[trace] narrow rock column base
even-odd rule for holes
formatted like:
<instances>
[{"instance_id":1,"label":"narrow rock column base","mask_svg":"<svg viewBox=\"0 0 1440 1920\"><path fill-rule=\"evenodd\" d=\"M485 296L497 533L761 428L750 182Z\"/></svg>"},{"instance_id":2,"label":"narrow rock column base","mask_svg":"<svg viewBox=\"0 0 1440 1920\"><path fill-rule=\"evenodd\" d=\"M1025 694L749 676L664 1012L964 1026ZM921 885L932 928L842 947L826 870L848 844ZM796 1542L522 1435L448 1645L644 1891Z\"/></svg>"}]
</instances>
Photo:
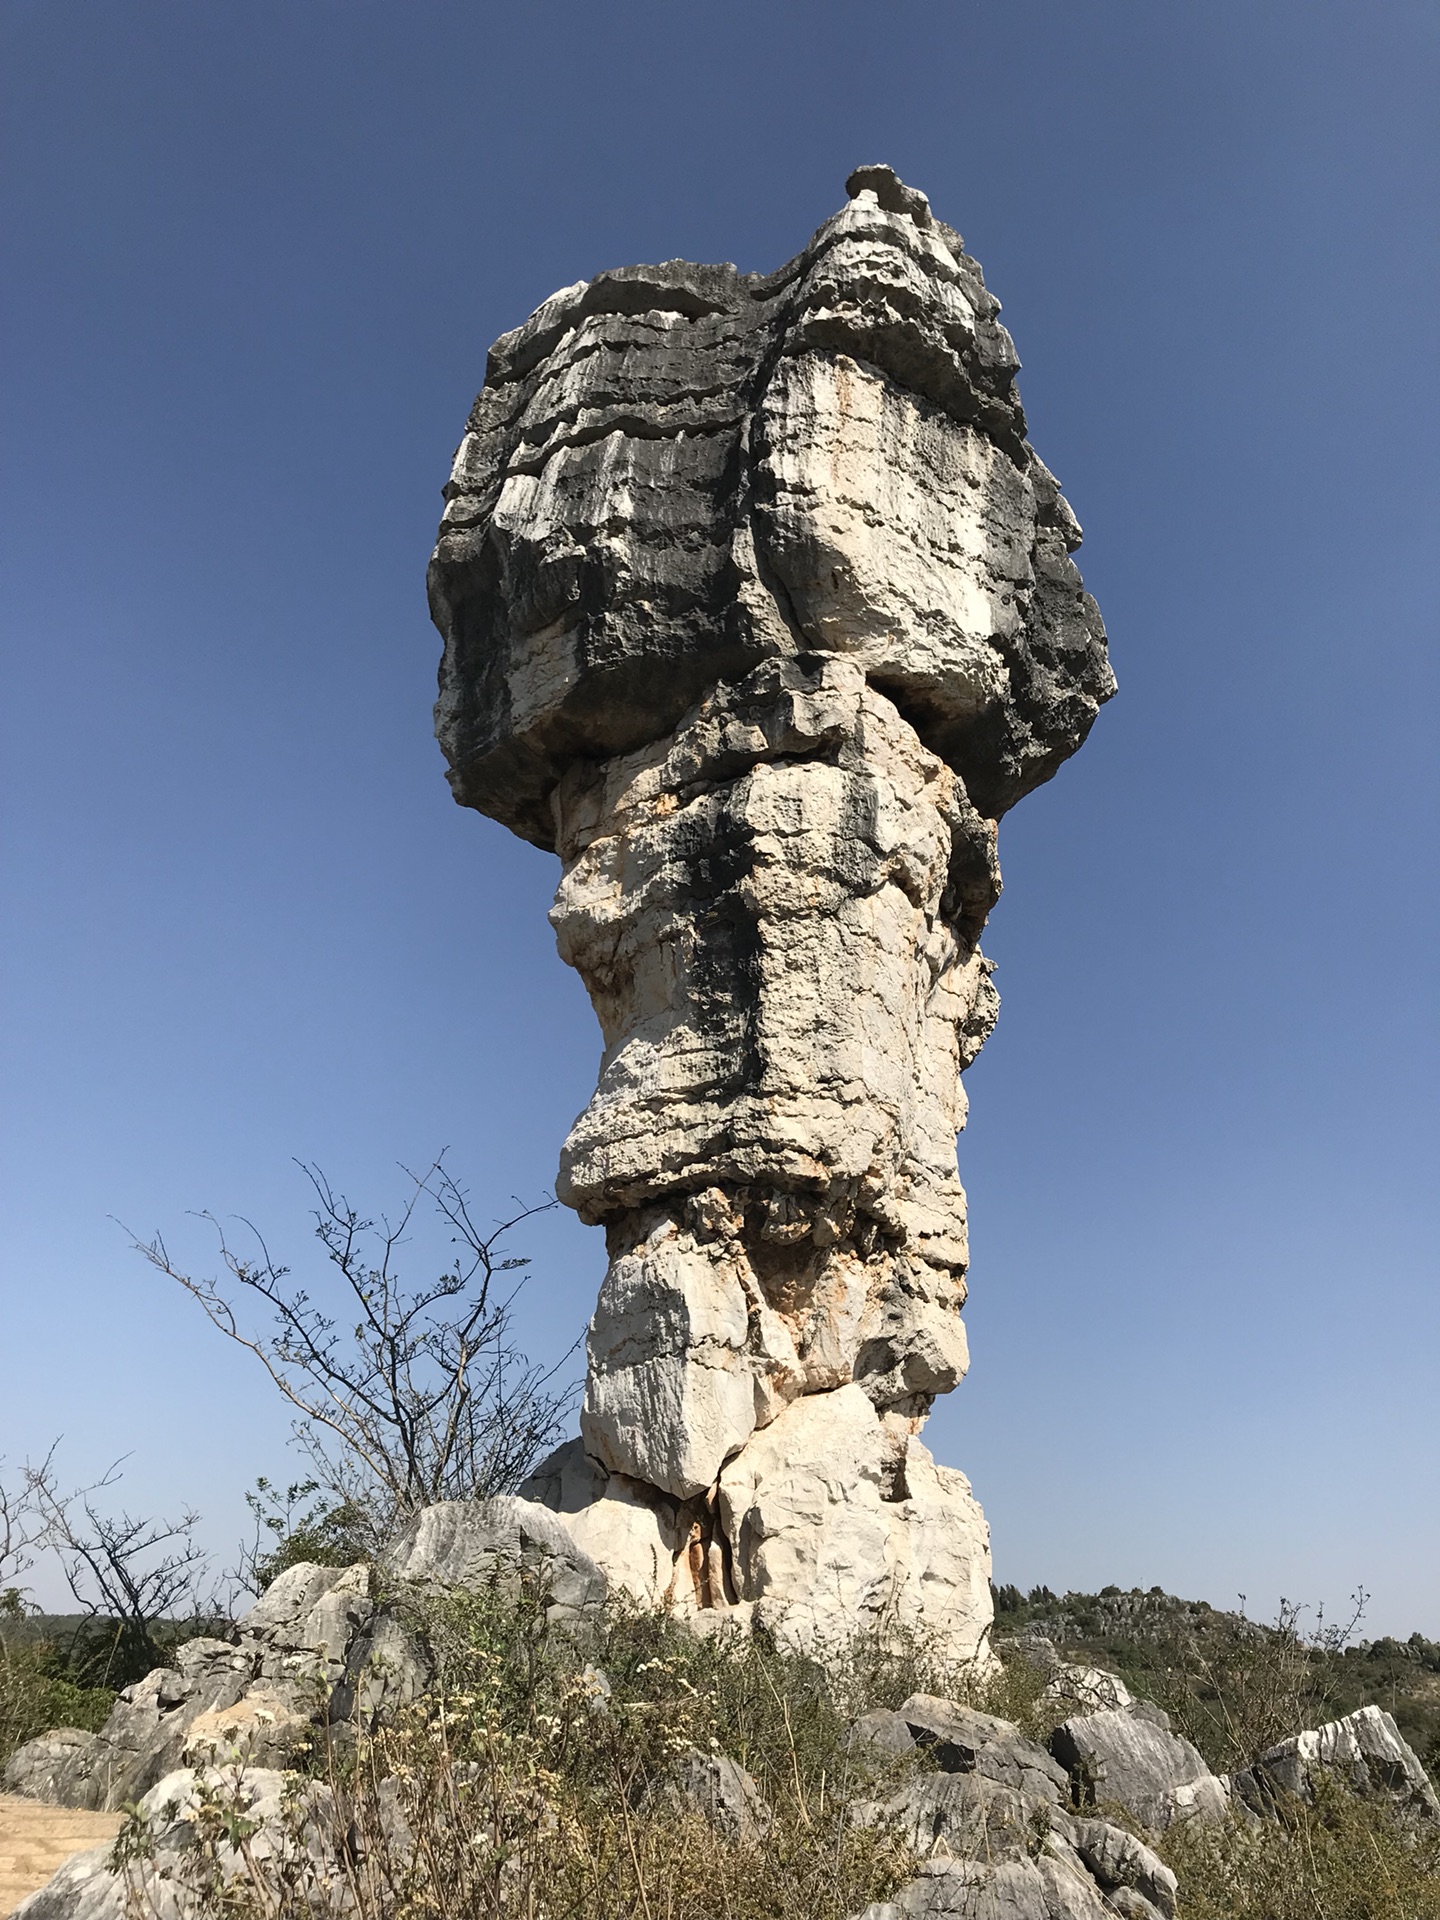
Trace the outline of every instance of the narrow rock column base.
<instances>
[{"instance_id":1,"label":"narrow rock column base","mask_svg":"<svg viewBox=\"0 0 1440 1920\"><path fill-rule=\"evenodd\" d=\"M838 1653L860 1633L893 1645L924 1641L955 1662L991 1661L989 1527L963 1473L938 1465L905 1420L878 1413L862 1389L853 1384L798 1399L751 1439L706 1494L685 1502L606 1469L587 1457L578 1438L556 1450L521 1491L557 1512L580 1547L639 1604L664 1608L701 1630L728 1625L758 1628L781 1643L815 1654Z\"/></svg>"}]
</instances>

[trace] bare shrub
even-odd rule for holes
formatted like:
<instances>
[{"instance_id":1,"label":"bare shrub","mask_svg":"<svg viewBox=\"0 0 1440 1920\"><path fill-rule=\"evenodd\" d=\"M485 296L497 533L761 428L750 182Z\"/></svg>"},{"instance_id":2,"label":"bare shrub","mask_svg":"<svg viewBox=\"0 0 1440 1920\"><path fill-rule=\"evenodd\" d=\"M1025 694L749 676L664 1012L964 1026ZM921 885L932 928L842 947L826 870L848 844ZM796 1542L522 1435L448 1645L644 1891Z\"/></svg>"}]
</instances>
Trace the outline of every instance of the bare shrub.
<instances>
[{"instance_id":1,"label":"bare shrub","mask_svg":"<svg viewBox=\"0 0 1440 1920\"><path fill-rule=\"evenodd\" d=\"M1265 1751L1290 1735L1333 1717L1336 1660L1362 1618L1368 1596L1359 1589L1344 1622L1328 1622L1321 1607L1311 1628L1305 1630L1305 1608L1283 1599L1273 1624L1252 1623L1244 1614L1244 1598L1236 1613L1210 1612L1178 1628L1173 1639L1156 1645L1154 1663L1133 1676L1140 1690L1169 1710L1178 1727L1220 1772L1249 1767Z\"/></svg>"},{"instance_id":2,"label":"bare shrub","mask_svg":"<svg viewBox=\"0 0 1440 1920\"><path fill-rule=\"evenodd\" d=\"M232 1286L182 1270L160 1237L134 1243L143 1256L192 1295L221 1334L253 1355L298 1416L294 1431L314 1477L291 1491L292 1496L323 1495L305 1517L312 1532L329 1524L360 1554L377 1551L417 1509L441 1500L481 1498L514 1489L561 1433L574 1393L560 1377L569 1355L551 1370L530 1363L514 1342L513 1308L529 1259L507 1251L507 1236L550 1205L525 1207L487 1229L475 1223L468 1194L444 1167L442 1154L423 1175L409 1174L410 1188L396 1219L364 1217L313 1165L302 1168L315 1194L315 1235L324 1253L314 1294L273 1258L260 1232L244 1222L255 1243L248 1254L232 1246L216 1217L203 1213L217 1235L220 1260ZM440 1218L454 1252L439 1277L412 1287L399 1270L422 1201ZM242 1325L235 1293L270 1313L274 1331L255 1333ZM262 1535L250 1571L266 1564Z\"/></svg>"},{"instance_id":3,"label":"bare shrub","mask_svg":"<svg viewBox=\"0 0 1440 1920\"><path fill-rule=\"evenodd\" d=\"M72 1633L65 1657L69 1677L86 1686L123 1687L163 1663L169 1644L224 1623L229 1613L209 1579L210 1559L195 1537L200 1515L189 1509L173 1520L108 1511L98 1498L119 1484L122 1462L115 1463L100 1480L73 1492L61 1492L52 1469L53 1450L41 1469L29 1469L30 1494L44 1527L40 1537L57 1557L74 1600L88 1623Z\"/></svg>"}]
</instances>

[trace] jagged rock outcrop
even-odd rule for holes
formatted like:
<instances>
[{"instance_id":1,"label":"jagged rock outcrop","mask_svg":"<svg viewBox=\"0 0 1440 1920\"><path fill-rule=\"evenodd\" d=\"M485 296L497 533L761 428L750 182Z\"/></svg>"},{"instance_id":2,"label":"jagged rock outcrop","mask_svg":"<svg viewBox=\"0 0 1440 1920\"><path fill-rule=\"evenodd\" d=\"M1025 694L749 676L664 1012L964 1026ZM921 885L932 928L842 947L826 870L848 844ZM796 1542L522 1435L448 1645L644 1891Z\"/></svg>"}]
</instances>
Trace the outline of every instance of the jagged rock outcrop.
<instances>
[{"instance_id":1,"label":"jagged rock outcrop","mask_svg":"<svg viewBox=\"0 0 1440 1920\"><path fill-rule=\"evenodd\" d=\"M1126 1706L1073 1716L1055 1729L1050 1742L1051 1752L1070 1772L1078 1793L1092 1801L1120 1803L1147 1828L1160 1833L1178 1820L1194 1817L1223 1820L1230 1808L1226 1788L1189 1741L1171 1731L1165 1712L1149 1702L1131 1700Z\"/></svg>"},{"instance_id":2,"label":"jagged rock outcrop","mask_svg":"<svg viewBox=\"0 0 1440 1920\"><path fill-rule=\"evenodd\" d=\"M63 1805L114 1811L138 1800L157 1782L200 1754L207 1739L224 1746L233 1724L255 1765L284 1765L301 1735L309 1731L344 1674L348 1652L373 1619L369 1569L362 1565L344 1569L297 1565L280 1576L238 1625L234 1641L200 1637L177 1648L172 1666L155 1670L122 1691L103 1729L92 1735L65 1728L17 1749L4 1771L6 1790Z\"/></svg>"},{"instance_id":3,"label":"jagged rock outcrop","mask_svg":"<svg viewBox=\"0 0 1440 1920\"><path fill-rule=\"evenodd\" d=\"M1316 1729L1302 1731L1267 1750L1253 1766L1234 1777L1234 1792L1255 1814L1268 1814L1285 1793L1313 1802L1320 1779L1328 1777L1356 1794L1387 1799L1404 1819L1440 1822L1440 1799L1424 1767L1388 1712L1372 1704Z\"/></svg>"},{"instance_id":4,"label":"jagged rock outcrop","mask_svg":"<svg viewBox=\"0 0 1440 1920\"><path fill-rule=\"evenodd\" d=\"M765 277L680 261L617 270L561 291L495 347L454 466L429 586L445 646L437 720L456 796L561 857L553 918L562 954L584 976L606 1040L596 1094L564 1145L558 1195L606 1231L610 1260L589 1336L582 1458L557 1457L533 1483L614 1579L687 1612L757 1609L772 1628L814 1640L881 1619L945 1630L957 1650L979 1650L989 1620L987 1531L962 1475L935 1466L916 1437L932 1401L965 1373L966 1216L953 1144L966 1115L960 1079L992 1027L998 1003L977 941L999 890L997 821L1079 747L1112 685L1099 618L1070 557L1080 529L1026 436L1011 339L962 239L884 167L853 174L849 202L784 269Z\"/></svg>"}]
</instances>

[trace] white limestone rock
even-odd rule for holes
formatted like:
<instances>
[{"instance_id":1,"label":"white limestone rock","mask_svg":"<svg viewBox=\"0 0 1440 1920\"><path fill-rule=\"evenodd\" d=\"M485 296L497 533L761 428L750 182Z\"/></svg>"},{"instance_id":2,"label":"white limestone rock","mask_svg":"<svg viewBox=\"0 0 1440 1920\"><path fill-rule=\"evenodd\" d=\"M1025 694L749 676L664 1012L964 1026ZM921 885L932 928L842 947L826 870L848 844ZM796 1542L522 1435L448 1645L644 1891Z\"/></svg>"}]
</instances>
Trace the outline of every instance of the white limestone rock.
<instances>
[{"instance_id":1,"label":"white limestone rock","mask_svg":"<svg viewBox=\"0 0 1440 1920\"><path fill-rule=\"evenodd\" d=\"M990 1661L989 1530L962 1474L938 1466L904 1422L882 1418L862 1390L853 1384L828 1394L803 1396L754 1440L720 1476L717 1521L728 1547L733 1593L778 1640L802 1646L839 1647L860 1630L936 1636L958 1660Z\"/></svg>"},{"instance_id":2,"label":"white limestone rock","mask_svg":"<svg viewBox=\"0 0 1440 1920\"><path fill-rule=\"evenodd\" d=\"M587 1217L609 1222L612 1259L591 1329L584 1440L603 1465L687 1499L712 1486L722 1465L793 1398L860 1379L878 1403L917 1412L963 1377L966 1226L953 1142L965 1114L960 1074L994 1021L988 965L946 918L957 870L994 898L993 836L966 805L958 784L852 662L820 658L763 666L737 688L719 687L675 735L646 752L567 779L557 800L567 867L553 914L564 956L584 973L608 1042L595 1097L567 1141L558 1192Z\"/></svg>"},{"instance_id":3,"label":"white limestone rock","mask_svg":"<svg viewBox=\"0 0 1440 1920\"><path fill-rule=\"evenodd\" d=\"M692 1616L754 1619L803 1638L896 1621L953 1636L952 1653L979 1657L990 1618L986 1532L964 1477L936 1467L916 1437L932 1402L965 1374L966 1212L954 1147L967 1110L961 1082L999 1007L979 938L999 891L998 820L1080 746L1113 687L1102 625L1071 558L1080 528L1026 436L1013 344L962 238L884 166L854 172L846 205L770 277L682 261L623 268L562 290L494 346L452 472L430 576L432 614L445 639L436 722L456 796L561 857L552 917L562 957L583 975L605 1037L596 1093L566 1140L556 1194L606 1231L610 1262L589 1334L582 1472L571 1463L545 1498L611 1582Z\"/></svg>"},{"instance_id":4,"label":"white limestone rock","mask_svg":"<svg viewBox=\"0 0 1440 1920\"><path fill-rule=\"evenodd\" d=\"M1358 1794L1388 1798L1404 1816L1427 1822L1440 1821L1440 1799L1424 1767L1389 1713L1373 1703L1320 1728L1302 1731L1266 1751L1254 1767L1236 1778L1235 1790L1255 1812L1269 1812L1277 1791L1313 1801L1318 1778L1329 1774Z\"/></svg>"},{"instance_id":5,"label":"white limestone rock","mask_svg":"<svg viewBox=\"0 0 1440 1920\"><path fill-rule=\"evenodd\" d=\"M522 1497L550 1508L559 1516L576 1545L602 1570L613 1592L624 1592L643 1605L655 1607L675 1604L676 1571L688 1539L681 1505L646 1484L606 1470L586 1454L583 1443L576 1438L555 1451L520 1490ZM682 1594L693 1584L682 1583Z\"/></svg>"}]
</instances>

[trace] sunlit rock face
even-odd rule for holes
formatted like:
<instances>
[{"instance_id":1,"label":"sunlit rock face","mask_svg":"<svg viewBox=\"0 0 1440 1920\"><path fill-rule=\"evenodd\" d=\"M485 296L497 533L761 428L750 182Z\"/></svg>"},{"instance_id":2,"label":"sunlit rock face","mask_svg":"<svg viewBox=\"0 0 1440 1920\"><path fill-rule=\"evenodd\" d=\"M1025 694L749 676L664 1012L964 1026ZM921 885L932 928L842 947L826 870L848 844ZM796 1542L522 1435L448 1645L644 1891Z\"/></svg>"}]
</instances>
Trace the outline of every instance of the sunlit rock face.
<instances>
[{"instance_id":1,"label":"sunlit rock face","mask_svg":"<svg viewBox=\"0 0 1440 1920\"><path fill-rule=\"evenodd\" d=\"M878 166L851 175L848 203L791 263L768 278L679 261L622 269L561 291L495 346L454 467L429 583L445 647L436 720L456 795L562 859L553 916L562 954L585 978L606 1039L597 1092L564 1146L558 1194L607 1233L610 1263L590 1331L582 1445L537 1480L610 1575L683 1611L755 1610L810 1642L883 1618L946 1632L962 1652L980 1647L989 1616L987 1532L962 1476L934 1465L916 1437L933 1399L963 1376L966 1221L954 1145L966 1113L960 1077L992 1027L998 1004L977 942L998 892L997 820L1080 746L1112 684L1101 621L1071 559L1080 529L1030 444L1013 379L1018 361L979 268L919 195Z\"/></svg>"}]
</instances>

